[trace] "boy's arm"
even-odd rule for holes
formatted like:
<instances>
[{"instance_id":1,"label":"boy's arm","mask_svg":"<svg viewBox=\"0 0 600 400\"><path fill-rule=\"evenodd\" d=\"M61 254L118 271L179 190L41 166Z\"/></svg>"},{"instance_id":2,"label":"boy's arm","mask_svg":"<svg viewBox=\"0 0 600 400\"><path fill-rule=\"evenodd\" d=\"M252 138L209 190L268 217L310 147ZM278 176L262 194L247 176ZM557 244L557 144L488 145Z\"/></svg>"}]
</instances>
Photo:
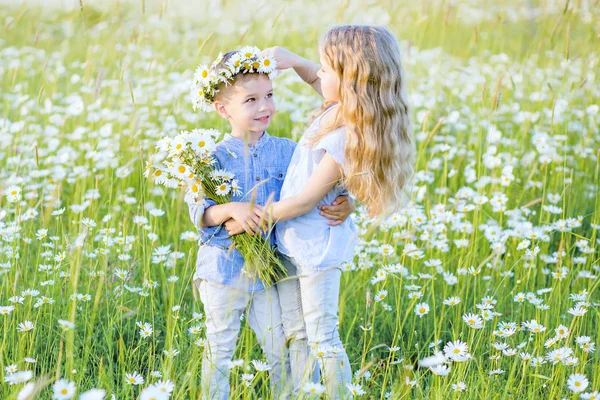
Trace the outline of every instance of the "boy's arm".
<instances>
[{"instance_id":1,"label":"boy's arm","mask_svg":"<svg viewBox=\"0 0 600 400\"><path fill-rule=\"evenodd\" d=\"M206 210L217 204L213 200L207 199L203 199L202 201L195 203L188 203L189 213L192 222L197 229L200 230L207 226L202 224L203 215L205 214Z\"/></svg>"},{"instance_id":2,"label":"boy's arm","mask_svg":"<svg viewBox=\"0 0 600 400\"><path fill-rule=\"evenodd\" d=\"M229 203L221 204L208 207L203 215L200 223L204 226L213 226L222 224L230 219L235 219L247 233L252 234L258 231L260 219L254 212L254 207L248 203L240 202L231 202Z\"/></svg>"},{"instance_id":3,"label":"boy's arm","mask_svg":"<svg viewBox=\"0 0 600 400\"><path fill-rule=\"evenodd\" d=\"M331 226L336 226L342 223L354 212L355 208L353 199L347 195L340 195L335 199L331 205L322 205L318 207L322 216L330 220L328 223Z\"/></svg>"},{"instance_id":4,"label":"boy's arm","mask_svg":"<svg viewBox=\"0 0 600 400\"><path fill-rule=\"evenodd\" d=\"M215 226L220 225L228 219L230 218L230 203L225 203L227 204L213 205L206 209L200 221L201 226L205 227L208 226Z\"/></svg>"},{"instance_id":5,"label":"boy's arm","mask_svg":"<svg viewBox=\"0 0 600 400\"><path fill-rule=\"evenodd\" d=\"M354 200L344 195L341 195L336 198L331 205L325 205L317 207L321 210L321 216L331 220L327 223L331 226L336 226L342 223L355 211ZM229 220L225 221L224 226L230 236L233 236L244 232L244 230L240 223L239 223L231 217Z\"/></svg>"}]
</instances>

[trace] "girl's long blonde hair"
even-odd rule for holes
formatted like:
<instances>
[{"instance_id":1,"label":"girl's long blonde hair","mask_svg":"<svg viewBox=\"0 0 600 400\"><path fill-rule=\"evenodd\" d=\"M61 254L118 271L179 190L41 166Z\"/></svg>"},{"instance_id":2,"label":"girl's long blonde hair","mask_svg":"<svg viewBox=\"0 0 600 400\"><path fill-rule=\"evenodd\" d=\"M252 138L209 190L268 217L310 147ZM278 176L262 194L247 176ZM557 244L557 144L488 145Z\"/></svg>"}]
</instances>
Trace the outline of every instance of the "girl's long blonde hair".
<instances>
[{"instance_id":1,"label":"girl's long blonde hair","mask_svg":"<svg viewBox=\"0 0 600 400\"><path fill-rule=\"evenodd\" d=\"M409 111L405 89L404 76L398 43L392 34L384 27L347 25L333 28L326 32L320 45L320 50L324 59L338 75L340 81L339 96L340 107L332 123L323 128L310 142L315 143L335 129L344 126L346 131L344 183L351 193L367 206L371 216L385 214L399 209L406 201L405 187L414 172L415 147L410 128ZM315 115L322 113L330 103L326 102Z\"/></svg>"}]
</instances>

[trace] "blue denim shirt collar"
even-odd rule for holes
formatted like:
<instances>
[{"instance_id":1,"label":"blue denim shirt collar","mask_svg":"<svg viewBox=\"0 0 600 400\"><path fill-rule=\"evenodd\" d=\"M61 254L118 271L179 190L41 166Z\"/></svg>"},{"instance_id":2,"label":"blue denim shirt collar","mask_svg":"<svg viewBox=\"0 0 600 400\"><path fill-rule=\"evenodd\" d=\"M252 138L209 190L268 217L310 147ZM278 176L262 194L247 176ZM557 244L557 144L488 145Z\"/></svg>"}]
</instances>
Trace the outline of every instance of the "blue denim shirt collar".
<instances>
[{"instance_id":1,"label":"blue denim shirt collar","mask_svg":"<svg viewBox=\"0 0 600 400\"><path fill-rule=\"evenodd\" d=\"M258 149L270 140L270 135L265 130L261 137L253 146L248 143L244 140L233 136L229 133L225 134L224 138L223 140L227 142L227 144L235 148L242 148L246 145L249 147L254 147L254 149Z\"/></svg>"}]
</instances>

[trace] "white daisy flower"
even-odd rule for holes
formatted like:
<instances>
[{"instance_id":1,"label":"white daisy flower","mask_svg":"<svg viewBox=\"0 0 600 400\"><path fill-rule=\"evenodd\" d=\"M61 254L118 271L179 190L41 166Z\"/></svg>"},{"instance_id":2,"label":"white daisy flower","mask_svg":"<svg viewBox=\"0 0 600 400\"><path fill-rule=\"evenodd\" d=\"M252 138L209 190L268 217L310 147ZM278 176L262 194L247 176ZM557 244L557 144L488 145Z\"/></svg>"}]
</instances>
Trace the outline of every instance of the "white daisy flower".
<instances>
[{"instance_id":1,"label":"white daisy flower","mask_svg":"<svg viewBox=\"0 0 600 400\"><path fill-rule=\"evenodd\" d=\"M244 60L247 59L260 56L260 50L255 46L243 46L239 51L239 52L241 56Z\"/></svg>"},{"instance_id":2,"label":"white daisy flower","mask_svg":"<svg viewBox=\"0 0 600 400\"><path fill-rule=\"evenodd\" d=\"M33 330L34 328L35 327L33 322L31 321L25 321L21 323L20 322L17 328L17 331L22 332L27 332Z\"/></svg>"},{"instance_id":3,"label":"white daisy flower","mask_svg":"<svg viewBox=\"0 0 600 400\"><path fill-rule=\"evenodd\" d=\"M420 303L415 305L414 312L420 317L421 317L426 314L430 311L430 308L428 304L426 303Z\"/></svg>"},{"instance_id":4,"label":"white daisy flower","mask_svg":"<svg viewBox=\"0 0 600 400\"><path fill-rule=\"evenodd\" d=\"M318 395L323 394L325 391L325 386L322 385L318 383L308 382L303 386L303 391L306 393Z\"/></svg>"},{"instance_id":5,"label":"white daisy flower","mask_svg":"<svg viewBox=\"0 0 600 400\"><path fill-rule=\"evenodd\" d=\"M160 389L152 385L148 387L143 389L140 394L140 400L168 400L170 396L169 393L164 392Z\"/></svg>"},{"instance_id":6,"label":"white daisy flower","mask_svg":"<svg viewBox=\"0 0 600 400\"><path fill-rule=\"evenodd\" d=\"M252 363L256 370L256 371L261 372L267 371L271 369L271 368L268 363L258 360L252 360Z\"/></svg>"},{"instance_id":7,"label":"white daisy flower","mask_svg":"<svg viewBox=\"0 0 600 400\"><path fill-rule=\"evenodd\" d=\"M272 57L265 57L261 60L260 64L261 64L258 70L259 72L269 74L276 70L277 64L277 60Z\"/></svg>"},{"instance_id":8,"label":"white daisy flower","mask_svg":"<svg viewBox=\"0 0 600 400\"><path fill-rule=\"evenodd\" d=\"M216 189L216 194L220 196L226 196L231 191L231 187L229 184L225 183L221 183Z\"/></svg>"},{"instance_id":9,"label":"white daisy flower","mask_svg":"<svg viewBox=\"0 0 600 400\"><path fill-rule=\"evenodd\" d=\"M33 376L33 372L29 370L25 370L27 371L20 371L12 373L7 373L4 378L4 381L12 385L23 383L29 381Z\"/></svg>"},{"instance_id":10,"label":"white daisy flower","mask_svg":"<svg viewBox=\"0 0 600 400\"><path fill-rule=\"evenodd\" d=\"M130 385L140 385L144 383L144 378L136 371L132 373L127 373L125 376L125 382Z\"/></svg>"},{"instance_id":11,"label":"white daisy flower","mask_svg":"<svg viewBox=\"0 0 600 400\"><path fill-rule=\"evenodd\" d=\"M567 385L570 390L577 393L584 391L587 387L589 383L588 379L584 374L580 373L577 373L570 375L567 381Z\"/></svg>"},{"instance_id":12,"label":"white daisy flower","mask_svg":"<svg viewBox=\"0 0 600 400\"><path fill-rule=\"evenodd\" d=\"M444 376L448 375L451 370L451 368L446 365L441 364L436 366L430 367L430 370L436 375L440 376Z\"/></svg>"},{"instance_id":13,"label":"white daisy flower","mask_svg":"<svg viewBox=\"0 0 600 400\"><path fill-rule=\"evenodd\" d=\"M75 384L71 382L66 379L60 379L54 383L52 387L53 391L53 399L61 400L66 399L70 399L74 397L76 389Z\"/></svg>"},{"instance_id":14,"label":"white daisy flower","mask_svg":"<svg viewBox=\"0 0 600 400\"><path fill-rule=\"evenodd\" d=\"M197 68L194 74L194 80L202 84L208 83L210 78L211 74L209 67L205 64L200 64Z\"/></svg>"}]
</instances>

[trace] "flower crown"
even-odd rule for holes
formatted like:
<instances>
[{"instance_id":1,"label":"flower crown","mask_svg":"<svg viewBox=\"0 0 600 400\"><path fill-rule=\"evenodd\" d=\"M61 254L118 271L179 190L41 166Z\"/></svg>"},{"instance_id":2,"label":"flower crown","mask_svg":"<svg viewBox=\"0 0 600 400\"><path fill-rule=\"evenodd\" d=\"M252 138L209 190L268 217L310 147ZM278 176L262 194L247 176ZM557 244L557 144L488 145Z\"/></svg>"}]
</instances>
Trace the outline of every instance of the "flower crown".
<instances>
[{"instance_id":1,"label":"flower crown","mask_svg":"<svg viewBox=\"0 0 600 400\"><path fill-rule=\"evenodd\" d=\"M218 66L223 60L223 56L221 53L209 68L205 63L201 65L195 70L190 92L194 111L199 108L203 111L208 112L213 111L212 105L218 92L217 87L223 83L228 84L238 73L259 73L268 74L269 78L273 78L277 64L275 59L271 57L262 57L260 49L254 46L246 46L238 51L232 52L228 57L223 66Z\"/></svg>"}]
</instances>

